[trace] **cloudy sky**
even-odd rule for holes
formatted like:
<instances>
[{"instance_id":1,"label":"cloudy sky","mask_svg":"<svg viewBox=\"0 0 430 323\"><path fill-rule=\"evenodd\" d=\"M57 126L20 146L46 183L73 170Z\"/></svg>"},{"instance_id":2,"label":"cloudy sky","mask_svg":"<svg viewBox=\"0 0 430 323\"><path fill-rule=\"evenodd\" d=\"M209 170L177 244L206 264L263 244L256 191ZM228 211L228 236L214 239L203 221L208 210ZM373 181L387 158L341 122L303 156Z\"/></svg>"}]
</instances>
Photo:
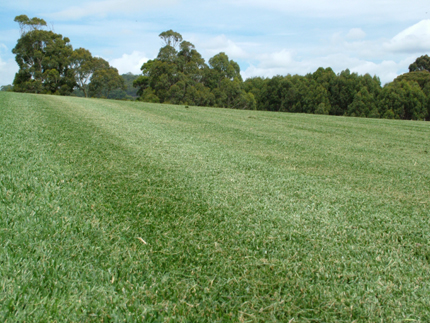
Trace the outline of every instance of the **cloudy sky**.
<instances>
[{"instance_id":1,"label":"cloudy sky","mask_svg":"<svg viewBox=\"0 0 430 323\"><path fill-rule=\"evenodd\" d=\"M54 31L70 38L74 48L83 47L90 50L93 55L105 58L122 73L130 72L138 74L142 63L156 56L162 43L158 36L161 32L171 29L182 34L183 38L193 43L206 60L220 52L225 52L232 59L239 63L243 77L295 74L303 75L314 71L319 67L330 67L337 73L347 68L360 74L368 73L379 76L383 84L392 81L397 75L407 72L408 66L419 56L430 53L430 2L426 0L223 0L76 0L72 1L50 0L14 0L0 2L0 85L11 84L18 68L11 51L19 37L18 24L13 21L15 16L22 14L45 19Z\"/></svg>"}]
</instances>

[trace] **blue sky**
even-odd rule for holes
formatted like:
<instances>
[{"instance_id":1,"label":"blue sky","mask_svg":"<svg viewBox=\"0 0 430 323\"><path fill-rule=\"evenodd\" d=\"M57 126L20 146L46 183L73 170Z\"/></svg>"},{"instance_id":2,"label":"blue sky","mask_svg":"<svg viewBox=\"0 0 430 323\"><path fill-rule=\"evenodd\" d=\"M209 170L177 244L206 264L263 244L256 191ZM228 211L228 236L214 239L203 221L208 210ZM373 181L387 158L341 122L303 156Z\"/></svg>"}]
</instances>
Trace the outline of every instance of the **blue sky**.
<instances>
[{"instance_id":1,"label":"blue sky","mask_svg":"<svg viewBox=\"0 0 430 323\"><path fill-rule=\"evenodd\" d=\"M0 2L0 85L11 84L18 68L11 51L19 37L18 24L13 21L15 16L22 14L45 19L54 31L70 38L73 48L85 47L94 55L105 58L122 73L131 72L138 74L142 63L156 56L162 43L158 36L161 32L171 29L182 34L183 38L193 43L206 60L220 52L226 52L229 57L239 63L243 77L295 74L304 74L315 71L319 67L331 67L337 73L347 68L360 74L368 73L379 76L383 84L392 81L397 75L407 72L408 66L419 56L430 53L430 4L428 0L300 0L217 0L97 0L52 1L48 0L15 0Z\"/></svg>"}]
</instances>

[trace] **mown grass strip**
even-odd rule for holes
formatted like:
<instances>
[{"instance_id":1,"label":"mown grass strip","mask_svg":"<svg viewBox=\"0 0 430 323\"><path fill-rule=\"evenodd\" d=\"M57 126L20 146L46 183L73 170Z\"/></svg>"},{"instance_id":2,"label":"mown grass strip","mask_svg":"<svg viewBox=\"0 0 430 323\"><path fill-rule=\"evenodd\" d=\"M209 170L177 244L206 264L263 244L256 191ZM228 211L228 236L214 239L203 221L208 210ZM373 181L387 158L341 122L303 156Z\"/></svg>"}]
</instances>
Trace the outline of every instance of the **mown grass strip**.
<instances>
[{"instance_id":1,"label":"mown grass strip","mask_svg":"<svg viewBox=\"0 0 430 323\"><path fill-rule=\"evenodd\" d=\"M118 320L233 321L340 321L425 321L429 319L429 231L428 212L430 167L428 161L430 129L427 123L390 121L198 108L58 97L1 93L0 235L3 248L0 253L1 275L0 314L3 321L27 320L114 321Z\"/></svg>"}]
</instances>

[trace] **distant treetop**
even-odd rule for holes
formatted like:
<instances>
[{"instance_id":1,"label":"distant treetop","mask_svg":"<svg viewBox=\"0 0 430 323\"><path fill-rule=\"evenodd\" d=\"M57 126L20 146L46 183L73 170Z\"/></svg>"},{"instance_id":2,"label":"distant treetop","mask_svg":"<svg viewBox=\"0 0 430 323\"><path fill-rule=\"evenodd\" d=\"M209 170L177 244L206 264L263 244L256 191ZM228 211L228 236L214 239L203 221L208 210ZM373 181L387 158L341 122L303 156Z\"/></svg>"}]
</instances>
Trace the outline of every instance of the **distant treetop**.
<instances>
[{"instance_id":1,"label":"distant treetop","mask_svg":"<svg viewBox=\"0 0 430 323\"><path fill-rule=\"evenodd\" d=\"M424 55L418 58L417 58L415 62L409 66L409 72L421 71L426 70L430 72L430 58L428 55Z\"/></svg>"},{"instance_id":2,"label":"distant treetop","mask_svg":"<svg viewBox=\"0 0 430 323\"><path fill-rule=\"evenodd\" d=\"M14 21L18 23L20 27L20 29L21 35L29 31L36 30L38 30L47 25L46 21L40 18L34 17L30 19L27 15L20 15L15 17Z\"/></svg>"},{"instance_id":3,"label":"distant treetop","mask_svg":"<svg viewBox=\"0 0 430 323\"><path fill-rule=\"evenodd\" d=\"M168 30L168 31L163 32L158 36L164 41L164 45L166 46L170 46L174 48L176 48L178 44L180 44L181 43L183 39L181 34L172 30Z\"/></svg>"}]
</instances>

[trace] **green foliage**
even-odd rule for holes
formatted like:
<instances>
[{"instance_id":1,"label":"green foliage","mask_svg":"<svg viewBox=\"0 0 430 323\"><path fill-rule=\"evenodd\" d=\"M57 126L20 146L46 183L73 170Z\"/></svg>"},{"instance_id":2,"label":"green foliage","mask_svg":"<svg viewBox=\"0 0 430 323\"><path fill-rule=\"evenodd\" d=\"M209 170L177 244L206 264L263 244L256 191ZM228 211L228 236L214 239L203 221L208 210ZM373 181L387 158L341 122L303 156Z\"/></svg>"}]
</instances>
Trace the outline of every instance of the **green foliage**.
<instances>
[{"instance_id":1,"label":"green foliage","mask_svg":"<svg viewBox=\"0 0 430 323\"><path fill-rule=\"evenodd\" d=\"M116 89L125 90L125 85L124 80L119 74L117 69L112 67L96 69L92 75L90 84L89 85L89 90L91 95L94 96L108 98L111 92Z\"/></svg>"},{"instance_id":2,"label":"green foliage","mask_svg":"<svg viewBox=\"0 0 430 323\"><path fill-rule=\"evenodd\" d=\"M209 88L205 87L202 83L196 83L196 84L188 87L184 99L184 103L187 104L192 104L198 106L213 106L215 101L215 97L213 93L211 92Z\"/></svg>"},{"instance_id":3,"label":"green foliage","mask_svg":"<svg viewBox=\"0 0 430 323\"><path fill-rule=\"evenodd\" d=\"M247 90L254 94L256 99L257 109L261 110L340 115L355 115L376 117L379 113L375 105L381 89L380 80L367 74L363 76L353 73L351 74L349 70L342 71L339 75L334 74L331 68L320 68L312 74L304 76L294 75L281 76L277 75L270 79L255 78L244 81L244 85ZM367 102L371 102L371 106L369 111L362 106ZM368 112L358 111L354 110L360 106L361 110L365 110ZM362 103L364 94L366 97ZM364 93L360 93L361 88Z\"/></svg>"},{"instance_id":4,"label":"green foliage","mask_svg":"<svg viewBox=\"0 0 430 323\"><path fill-rule=\"evenodd\" d=\"M147 89L149 86L149 76L145 75L140 75L142 76L138 76L133 82L133 87L137 88L136 94L139 96L142 96L145 89Z\"/></svg>"},{"instance_id":5,"label":"green foliage","mask_svg":"<svg viewBox=\"0 0 430 323\"><path fill-rule=\"evenodd\" d=\"M419 70L421 71L416 71L403 74L397 77L393 82L399 82L403 81L410 82L416 82L420 87L422 89L426 88L430 82L430 71L424 70Z\"/></svg>"},{"instance_id":6,"label":"green foliage","mask_svg":"<svg viewBox=\"0 0 430 323\"><path fill-rule=\"evenodd\" d=\"M326 88L322 85L312 79L307 82L307 90L305 95L302 100L302 106L303 112L308 113L317 113L316 111L318 108L318 114L329 114L331 107L329 98L329 94Z\"/></svg>"},{"instance_id":7,"label":"green foliage","mask_svg":"<svg viewBox=\"0 0 430 323\"><path fill-rule=\"evenodd\" d=\"M423 71L427 71L430 72L430 58L428 55L424 55L416 59L416 61L409 66L409 72Z\"/></svg>"},{"instance_id":8,"label":"green foliage","mask_svg":"<svg viewBox=\"0 0 430 323\"><path fill-rule=\"evenodd\" d=\"M213 94L215 99L214 106L238 109L256 109L256 103L254 95L245 91L243 81L240 72L240 68L237 63L229 59L225 53L221 52L213 57L209 61L209 67L205 69L205 74L204 79L206 84Z\"/></svg>"},{"instance_id":9,"label":"green foliage","mask_svg":"<svg viewBox=\"0 0 430 323\"><path fill-rule=\"evenodd\" d=\"M120 98L132 98L137 94L131 85L136 77L120 77L118 71L110 66L108 62L101 58L93 57L88 49L80 48L73 50L69 39L51 31L41 30L46 24L45 20L38 18L29 19L26 15L16 16L15 21L19 23L21 30L21 36L12 52L16 55L16 60L19 66L19 70L15 77L13 87L14 91L47 94L75 95ZM130 93L126 92L125 80L130 88Z\"/></svg>"},{"instance_id":10,"label":"green foliage","mask_svg":"<svg viewBox=\"0 0 430 323\"><path fill-rule=\"evenodd\" d=\"M0 91L7 91L9 92L13 91L13 86L11 85L4 85L0 87Z\"/></svg>"},{"instance_id":11,"label":"green foliage","mask_svg":"<svg viewBox=\"0 0 430 323\"><path fill-rule=\"evenodd\" d=\"M135 80L140 77L138 75L134 75L131 73L126 73L128 74L124 74L120 75L124 82L124 87L120 86L110 91L108 96L106 98L110 99L123 100L135 100L138 98L137 93L137 89L133 87L133 84Z\"/></svg>"},{"instance_id":12,"label":"green foliage","mask_svg":"<svg viewBox=\"0 0 430 323\"><path fill-rule=\"evenodd\" d=\"M21 36L13 50L20 68L13 81L13 90L19 92L105 97L115 99L136 99L146 102L204 106L211 106L240 109L355 116L359 117L409 119L422 120L430 116L430 59L428 55L420 56L409 68L410 72L400 76L382 90L380 78L368 74L359 75L347 69L336 75L332 69L320 67L314 72L304 76L294 75L281 76L277 75L271 78L254 77L243 82L240 72L239 64L222 52L210 58L207 65L193 44L183 39L182 35L172 30L160 33L163 45L156 58L148 61L141 66L142 75L136 76L131 74L122 76L103 59L94 57L87 49L79 48L73 51L69 38L42 29L47 26L45 20L35 17L30 19L25 15L14 17L21 30Z\"/></svg>"},{"instance_id":13,"label":"green foliage","mask_svg":"<svg viewBox=\"0 0 430 323\"><path fill-rule=\"evenodd\" d=\"M348 106L353 102L355 95L359 92L361 88L360 79L357 73L351 73L348 68L340 73L336 79L333 83L331 90L331 104L333 108L333 114L338 115L343 115L348 110Z\"/></svg>"},{"instance_id":14,"label":"green foliage","mask_svg":"<svg viewBox=\"0 0 430 323\"><path fill-rule=\"evenodd\" d=\"M153 103L160 103L160 100L155 93L155 91L150 88L146 88L143 92L139 100L141 101Z\"/></svg>"},{"instance_id":15,"label":"green foliage","mask_svg":"<svg viewBox=\"0 0 430 323\"><path fill-rule=\"evenodd\" d=\"M402 81L390 83L383 88L380 95L378 104L380 113L384 118L389 118L415 120L424 120L428 114L427 103L427 99L417 82L408 82L402 79Z\"/></svg>"},{"instance_id":16,"label":"green foliage","mask_svg":"<svg viewBox=\"0 0 430 323\"><path fill-rule=\"evenodd\" d=\"M328 115L330 111L330 107L325 104L327 103L321 102L316 108L314 113L317 114Z\"/></svg>"},{"instance_id":17,"label":"green foliage","mask_svg":"<svg viewBox=\"0 0 430 323\"><path fill-rule=\"evenodd\" d=\"M253 95L245 92L239 66L236 62L230 60L225 53L220 53L209 60L209 67L191 42L184 40L180 34L170 30L160 34L165 46L160 49L156 59L150 60L141 66L142 74L133 82L141 101L191 105L200 105L247 109L255 109L256 103Z\"/></svg>"},{"instance_id":18,"label":"green foliage","mask_svg":"<svg viewBox=\"0 0 430 323\"><path fill-rule=\"evenodd\" d=\"M363 87L354 97L353 102L348 106L347 115L351 116L362 117L371 117L375 118L375 117L379 116L379 112L377 108L377 102L373 94L368 91L367 87Z\"/></svg>"},{"instance_id":19,"label":"green foliage","mask_svg":"<svg viewBox=\"0 0 430 323\"><path fill-rule=\"evenodd\" d=\"M127 97L137 98L137 89L133 86L134 82L139 76L131 73L126 73L128 74L123 74L121 75L124 80L124 83L126 88L125 93Z\"/></svg>"},{"instance_id":20,"label":"green foliage","mask_svg":"<svg viewBox=\"0 0 430 323\"><path fill-rule=\"evenodd\" d=\"M42 19L35 17L30 19L27 15L20 15L15 17L14 21L18 23L20 28L21 35L22 35L29 31L39 30L40 29L47 26L46 21Z\"/></svg>"},{"instance_id":21,"label":"green foliage","mask_svg":"<svg viewBox=\"0 0 430 323\"><path fill-rule=\"evenodd\" d=\"M257 77L242 81L239 65L229 59L225 53L220 53L211 58L207 66L192 44L179 37L169 39L173 34L170 30L166 35L166 46L161 48L157 59L149 61L142 66L143 75L134 82L142 101L163 102L177 104L188 104L259 110L341 115L375 118L383 117L388 118L424 120L429 113L430 105L430 75L427 71L411 72L397 78L396 82L406 81L412 84L390 87L382 90L380 79L375 76L354 74L347 69L336 75L331 68L319 68L314 73L304 76L292 75L282 76L278 75L267 79ZM423 58L416 61L422 65ZM415 85L419 84L421 91Z\"/></svg>"},{"instance_id":22,"label":"green foliage","mask_svg":"<svg viewBox=\"0 0 430 323\"><path fill-rule=\"evenodd\" d=\"M161 32L159 36L164 42L165 47L170 47L174 48L182 42L182 35L172 30L167 30L169 31Z\"/></svg>"},{"instance_id":23,"label":"green foliage","mask_svg":"<svg viewBox=\"0 0 430 323\"><path fill-rule=\"evenodd\" d=\"M283 110L283 98L284 100L283 88L281 84L283 77L281 76L275 76L271 79L265 80L261 78L255 78L250 81L247 80L245 83L246 84L245 88L249 88L251 93L253 93L257 101L258 108L259 110L274 111L278 111Z\"/></svg>"},{"instance_id":24,"label":"green foliage","mask_svg":"<svg viewBox=\"0 0 430 323\"><path fill-rule=\"evenodd\" d=\"M237 78L242 83L242 79L240 73L240 69L239 65L235 62L229 59L225 53L221 52L213 57L209 60L209 64L211 68L207 70L205 81L208 87L212 89L221 87L221 82L226 79L232 81Z\"/></svg>"},{"instance_id":25,"label":"green foliage","mask_svg":"<svg viewBox=\"0 0 430 323\"><path fill-rule=\"evenodd\" d=\"M67 95L72 92L76 83L73 71L70 67L70 58L73 51L68 38L50 31L40 30L34 27L34 29L22 34L12 52L16 55L15 59L19 67L19 70L14 79L14 91L23 92L55 94Z\"/></svg>"},{"instance_id":26,"label":"green foliage","mask_svg":"<svg viewBox=\"0 0 430 323\"><path fill-rule=\"evenodd\" d=\"M425 105L427 108L427 121L430 114L430 73L428 70L422 69L424 70L418 70L416 71L403 74L397 77L393 82L398 82L405 81L410 83L413 82L419 85L422 91L426 98L424 106Z\"/></svg>"},{"instance_id":27,"label":"green foliage","mask_svg":"<svg viewBox=\"0 0 430 323\"><path fill-rule=\"evenodd\" d=\"M86 49L80 48L74 50L71 56L70 61L70 66L74 73L75 78L77 87L83 92L85 97L89 96L88 95L88 88L90 79L95 70L101 66L98 64L98 60L93 58L91 53Z\"/></svg>"},{"instance_id":28,"label":"green foliage","mask_svg":"<svg viewBox=\"0 0 430 323\"><path fill-rule=\"evenodd\" d=\"M262 94L262 90L265 82L264 78L260 77L252 77L254 78L250 78L246 79L243 85L244 89L247 93L249 93L253 94L256 104L256 108L262 108L259 106L259 102L263 102L262 97L261 99Z\"/></svg>"}]
</instances>

